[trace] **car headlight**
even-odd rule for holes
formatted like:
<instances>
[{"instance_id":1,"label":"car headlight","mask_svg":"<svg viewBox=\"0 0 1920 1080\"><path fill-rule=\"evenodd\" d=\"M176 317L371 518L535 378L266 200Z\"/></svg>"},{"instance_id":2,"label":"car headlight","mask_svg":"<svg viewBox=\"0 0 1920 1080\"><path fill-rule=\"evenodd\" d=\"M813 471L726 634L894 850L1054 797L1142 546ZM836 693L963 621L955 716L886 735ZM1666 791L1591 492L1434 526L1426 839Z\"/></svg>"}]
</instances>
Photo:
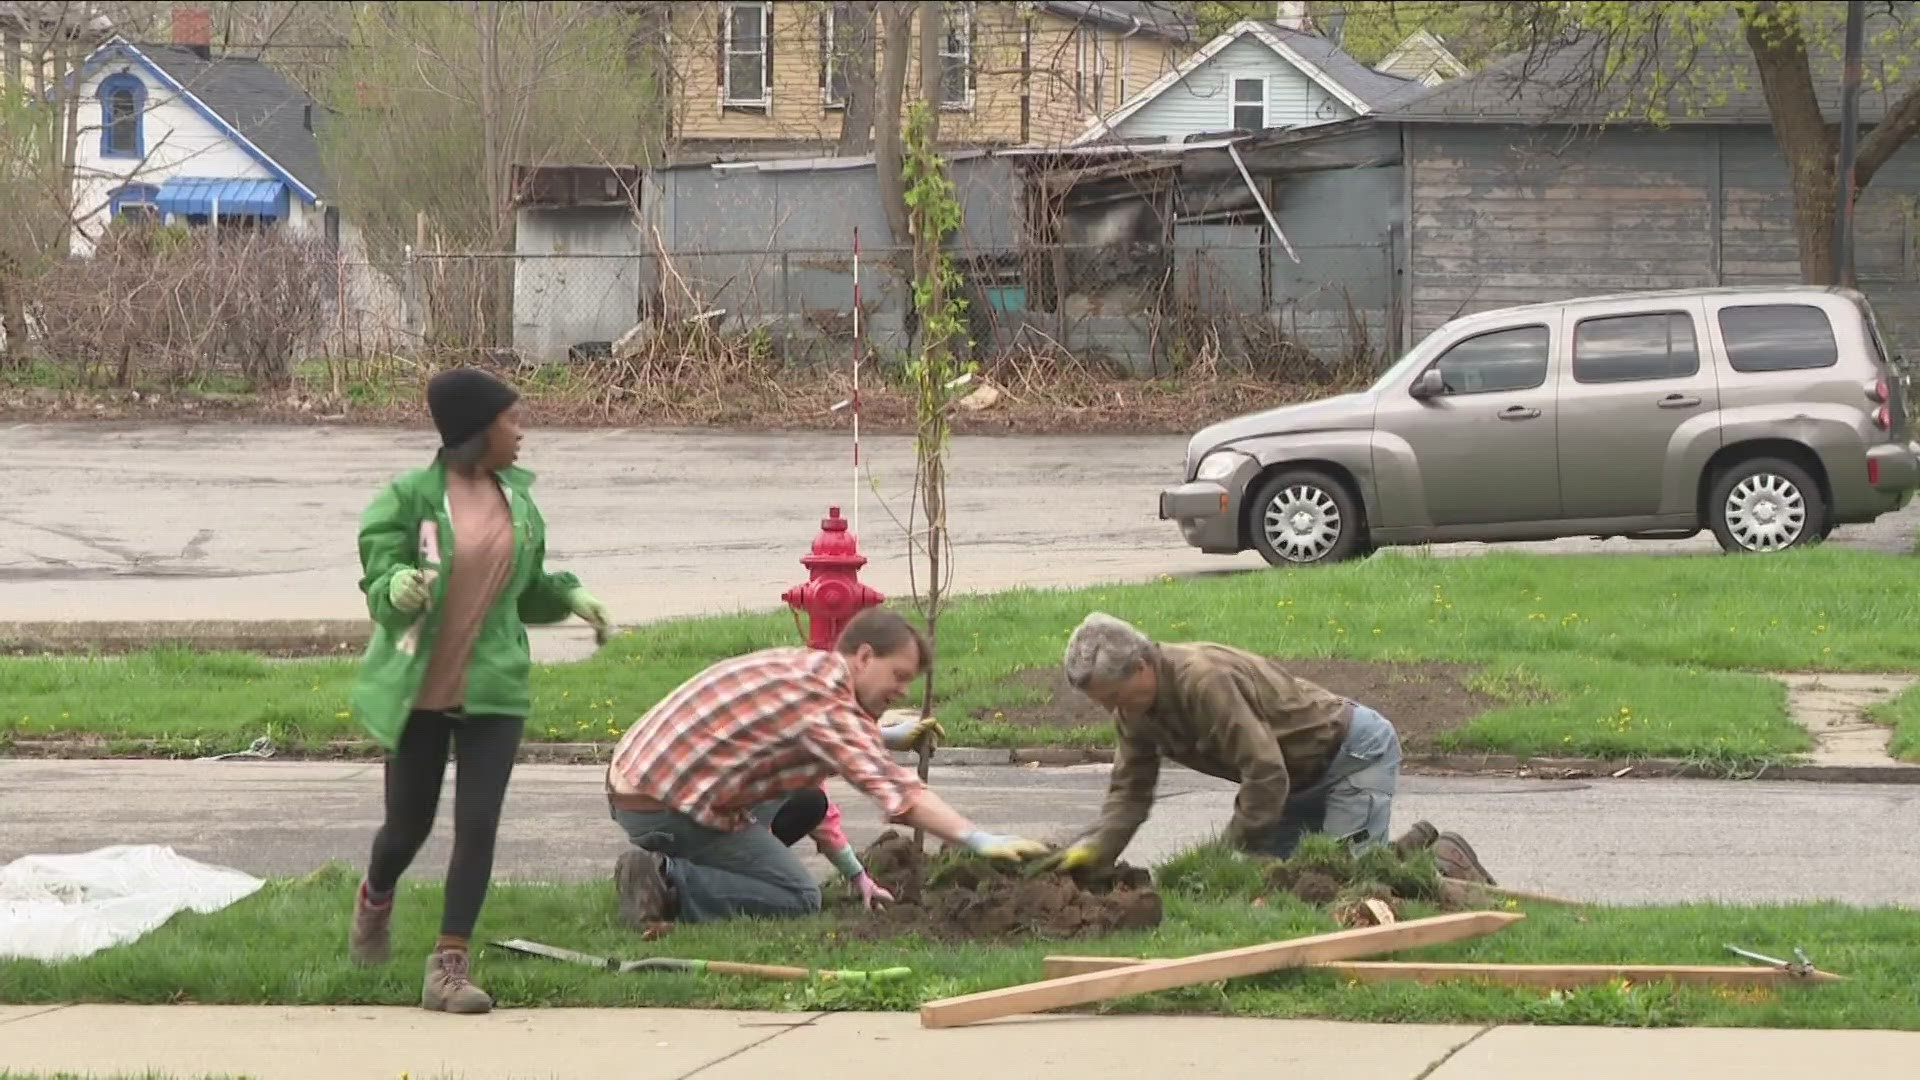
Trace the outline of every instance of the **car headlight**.
<instances>
[{"instance_id":1,"label":"car headlight","mask_svg":"<svg viewBox=\"0 0 1920 1080\"><path fill-rule=\"evenodd\" d=\"M1210 454L1202 460L1195 474L1196 481L1218 481L1227 479L1235 472L1245 458L1237 452L1222 451Z\"/></svg>"}]
</instances>

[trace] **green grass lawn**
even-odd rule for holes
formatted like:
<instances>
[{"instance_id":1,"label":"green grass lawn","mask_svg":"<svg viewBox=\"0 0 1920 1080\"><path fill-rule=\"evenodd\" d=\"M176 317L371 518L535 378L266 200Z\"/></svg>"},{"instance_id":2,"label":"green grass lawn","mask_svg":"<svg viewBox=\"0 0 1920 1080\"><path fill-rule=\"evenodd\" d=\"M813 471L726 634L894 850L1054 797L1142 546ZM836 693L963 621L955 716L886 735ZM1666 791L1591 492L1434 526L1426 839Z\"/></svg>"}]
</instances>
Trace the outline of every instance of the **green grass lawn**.
<instances>
[{"instance_id":1,"label":"green grass lawn","mask_svg":"<svg viewBox=\"0 0 1920 1080\"><path fill-rule=\"evenodd\" d=\"M1920 1001L1912 993L1912 973L1920 963L1920 912L1821 905L1526 908L1528 919L1489 937L1395 956L1432 961L1705 964L1741 963L1721 948L1726 941L1775 956L1803 946L1821 967L1849 977L1844 983L1755 992L1610 985L1556 994L1481 986L1344 985L1325 973L1293 972L1121 999L1102 1008L1112 1012L1178 1012L1369 1021L1920 1029ZM495 884L482 920L479 939L522 937L600 955L665 955L831 968L912 967L913 980L872 987L652 973L621 975L488 949L476 959L475 976L502 1007L608 1006L912 1010L924 1001L1035 980L1048 953L1178 956L1335 930L1324 912L1278 896L1258 907L1240 897L1168 895L1165 922L1156 930L1058 942L1029 938L957 946L910 936L874 940L847 931L862 915L682 928L652 944L618 925L612 886L603 883L568 885ZM345 957L345 920L357 876L337 864L304 879L275 881L248 899L208 916L184 914L138 942L66 964L0 961L0 1003L416 1004L422 960L437 928L439 888L431 883L407 887L396 915L395 960L378 968L358 969Z\"/></svg>"},{"instance_id":2,"label":"green grass lawn","mask_svg":"<svg viewBox=\"0 0 1920 1080\"><path fill-rule=\"evenodd\" d=\"M1387 555L1343 566L1052 591L1016 591L958 600L943 616L937 681L941 712L954 745L1109 745L1105 724L1014 726L993 716L1045 693L1014 681L1018 673L1057 669L1068 632L1090 610L1101 609L1131 620L1163 640L1212 639L1290 657L1398 661L1447 660L1481 665L1474 687L1496 699L1495 709L1437 740L1442 747L1530 754L1691 757L1734 762L1775 761L1809 748L1807 736L1784 715L1784 691L1759 672L1787 670L1904 670L1920 662L1920 625L1902 557L1817 548L1767 557L1537 556L1504 553L1469 559ZM89 734L109 739L168 739L182 754L233 750L265 734L285 749L359 737L345 711L352 661L273 662L249 656L169 652L108 659L0 659L0 739ZM608 741L678 682L719 657L796 640L791 614L778 612L649 624L615 639L591 661L538 668L531 738L567 741Z\"/></svg>"},{"instance_id":3,"label":"green grass lawn","mask_svg":"<svg viewBox=\"0 0 1920 1080\"><path fill-rule=\"evenodd\" d=\"M1920 761L1920 684L1891 701L1875 707L1869 712L1872 717L1894 728L1889 751L1894 757L1910 761Z\"/></svg>"}]
</instances>

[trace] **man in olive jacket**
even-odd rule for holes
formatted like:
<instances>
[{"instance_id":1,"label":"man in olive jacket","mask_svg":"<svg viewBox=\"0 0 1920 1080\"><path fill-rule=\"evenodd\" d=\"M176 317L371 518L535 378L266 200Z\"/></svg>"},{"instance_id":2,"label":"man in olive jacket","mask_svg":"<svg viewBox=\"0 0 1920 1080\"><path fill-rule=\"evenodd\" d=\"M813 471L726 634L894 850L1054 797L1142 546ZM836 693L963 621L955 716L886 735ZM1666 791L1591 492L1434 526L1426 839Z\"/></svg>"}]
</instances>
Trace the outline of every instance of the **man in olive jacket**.
<instances>
[{"instance_id":1,"label":"man in olive jacket","mask_svg":"<svg viewBox=\"0 0 1920 1080\"><path fill-rule=\"evenodd\" d=\"M1115 861L1150 814L1162 758L1241 785L1225 838L1241 851L1289 858L1306 832L1326 832L1358 847L1386 841L1402 755L1396 730L1381 714L1291 674L1273 660L1230 646L1206 642L1158 644L1124 621L1098 611L1088 616L1069 638L1064 660L1068 682L1114 714L1119 741L1102 816L1093 835L1053 857L1052 864L1067 869ZM1440 833L1421 821L1393 844L1404 852L1430 847L1444 875L1492 884L1471 847L1456 833Z\"/></svg>"}]
</instances>

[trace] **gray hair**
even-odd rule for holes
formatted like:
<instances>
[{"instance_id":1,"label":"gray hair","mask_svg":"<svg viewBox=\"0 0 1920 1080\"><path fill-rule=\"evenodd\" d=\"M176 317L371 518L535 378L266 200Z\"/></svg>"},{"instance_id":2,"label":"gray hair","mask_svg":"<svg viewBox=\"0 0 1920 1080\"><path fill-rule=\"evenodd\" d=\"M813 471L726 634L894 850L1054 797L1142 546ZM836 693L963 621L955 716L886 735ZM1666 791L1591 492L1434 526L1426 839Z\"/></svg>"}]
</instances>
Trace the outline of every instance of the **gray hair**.
<instances>
[{"instance_id":1,"label":"gray hair","mask_svg":"<svg viewBox=\"0 0 1920 1080\"><path fill-rule=\"evenodd\" d=\"M1070 637L1065 650L1064 663L1066 677L1071 685L1083 691L1094 685L1107 685L1123 680L1133 674L1140 664L1151 657L1154 647L1150 639L1129 623L1102 612L1093 612L1086 616Z\"/></svg>"},{"instance_id":2,"label":"gray hair","mask_svg":"<svg viewBox=\"0 0 1920 1080\"><path fill-rule=\"evenodd\" d=\"M459 444L441 451L442 458L450 468L465 475L476 471L487 454L488 446L487 434L484 430Z\"/></svg>"}]
</instances>

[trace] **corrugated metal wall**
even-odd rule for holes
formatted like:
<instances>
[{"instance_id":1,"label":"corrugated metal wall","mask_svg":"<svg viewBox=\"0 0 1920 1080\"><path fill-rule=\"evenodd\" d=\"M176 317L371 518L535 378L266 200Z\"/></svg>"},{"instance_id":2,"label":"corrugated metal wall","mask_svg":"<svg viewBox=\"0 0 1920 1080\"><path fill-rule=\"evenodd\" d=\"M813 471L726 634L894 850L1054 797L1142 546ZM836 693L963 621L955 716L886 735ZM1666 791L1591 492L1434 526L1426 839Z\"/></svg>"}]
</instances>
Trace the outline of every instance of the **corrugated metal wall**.
<instances>
[{"instance_id":1,"label":"corrugated metal wall","mask_svg":"<svg viewBox=\"0 0 1920 1080\"><path fill-rule=\"evenodd\" d=\"M1411 327L1415 341L1457 314L1615 291L1788 283L1800 278L1791 197L1783 158L1769 130L1754 128L1617 129L1595 134L1552 128L1409 125L1407 158L1411 195L1409 277ZM1920 288L1916 288L1911 210L1920 191L1920 153L1908 148L1887 163L1859 203L1857 273L1888 326L1909 349L1920 344Z\"/></svg>"}]
</instances>

